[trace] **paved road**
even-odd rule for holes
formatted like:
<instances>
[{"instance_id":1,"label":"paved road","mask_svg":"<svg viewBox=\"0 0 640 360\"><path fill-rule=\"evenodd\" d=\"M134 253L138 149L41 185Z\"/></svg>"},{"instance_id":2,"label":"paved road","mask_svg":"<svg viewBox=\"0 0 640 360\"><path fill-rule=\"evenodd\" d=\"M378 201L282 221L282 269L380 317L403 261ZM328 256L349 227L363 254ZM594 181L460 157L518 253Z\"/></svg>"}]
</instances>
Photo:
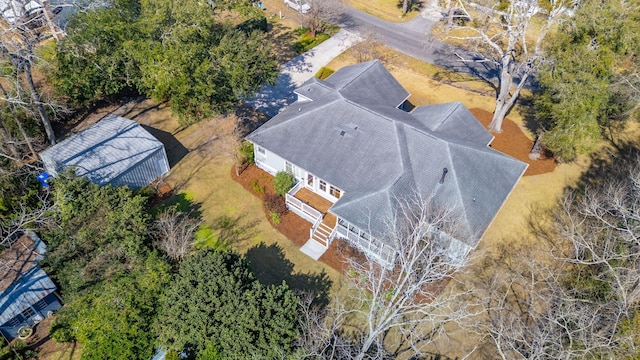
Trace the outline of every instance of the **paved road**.
<instances>
[{"instance_id":1,"label":"paved road","mask_svg":"<svg viewBox=\"0 0 640 360\"><path fill-rule=\"evenodd\" d=\"M497 71L487 63L462 62L456 53L466 59L474 59L473 54L429 37L432 27L437 21L438 15L437 10L427 9L419 16L409 22L399 23L388 22L355 9L348 7L341 21L341 25L344 29L361 34L363 38L370 36L375 40L389 47L426 62L459 72L470 74L481 78L497 80Z\"/></svg>"}]
</instances>

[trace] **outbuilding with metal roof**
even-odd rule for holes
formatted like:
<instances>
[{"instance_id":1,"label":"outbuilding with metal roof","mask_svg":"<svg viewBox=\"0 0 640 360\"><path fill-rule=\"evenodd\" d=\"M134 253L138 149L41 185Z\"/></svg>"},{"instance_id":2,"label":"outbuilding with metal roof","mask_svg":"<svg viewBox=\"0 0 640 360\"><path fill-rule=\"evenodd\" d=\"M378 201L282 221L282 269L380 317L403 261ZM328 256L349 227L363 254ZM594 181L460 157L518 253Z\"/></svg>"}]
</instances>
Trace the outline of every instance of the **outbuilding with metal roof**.
<instances>
[{"instance_id":1,"label":"outbuilding with metal roof","mask_svg":"<svg viewBox=\"0 0 640 360\"><path fill-rule=\"evenodd\" d=\"M46 169L51 175L55 176L66 168L73 168L78 176L85 176L91 181L100 185L127 186L136 189L146 186L169 172L169 165L164 145L140 125L131 120L111 114L92 126L70 137L47 149L40 154Z\"/></svg>"}]
</instances>

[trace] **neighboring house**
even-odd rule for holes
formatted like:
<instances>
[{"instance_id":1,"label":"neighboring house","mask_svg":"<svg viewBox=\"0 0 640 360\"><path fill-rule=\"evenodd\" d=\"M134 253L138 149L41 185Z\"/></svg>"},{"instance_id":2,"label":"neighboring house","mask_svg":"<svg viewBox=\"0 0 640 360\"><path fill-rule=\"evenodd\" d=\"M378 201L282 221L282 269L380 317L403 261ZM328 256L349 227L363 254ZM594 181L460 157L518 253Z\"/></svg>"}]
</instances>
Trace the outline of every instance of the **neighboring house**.
<instances>
[{"instance_id":1,"label":"neighboring house","mask_svg":"<svg viewBox=\"0 0 640 360\"><path fill-rule=\"evenodd\" d=\"M73 168L78 176L85 176L91 181L100 185L111 184L115 186L127 185L134 189L143 187L166 174L170 170L164 145L147 131L134 121L113 115L109 115L102 120L88 128L43 151L40 155L48 172L54 176L65 168Z\"/></svg>"},{"instance_id":2,"label":"neighboring house","mask_svg":"<svg viewBox=\"0 0 640 360\"><path fill-rule=\"evenodd\" d=\"M455 239L450 239L449 255L461 258L474 248L526 169L526 164L490 148L493 137L462 104L456 102L412 108L408 100L409 94L377 60L342 68L324 81L314 78L295 90L297 101L249 135L247 139L254 144L256 165L272 174L288 170L299 181L286 197L288 208L313 223L310 239L327 248L333 238L344 238L380 263L388 266L393 263L396 253L394 246L380 240L388 222L393 216L402 198L419 195L430 198L433 204L453 209L460 222L460 229ZM333 203L326 212L314 208L298 197L299 191L309 191Z\"/></svg>"},{"instance_id":3,"label":"neighboring house","mask_svg":"<svg viewBox=\"0 0 640 360\"><path fill-rule=\"evenodd\" d=\"M10 24L14 24L17 19L24 17L24 21L27 22L30 15L40 12L44 8L39 1L31 0L0 0L0 11L3 19Z\"/></svg>"},{"instance_id":4,"label":"neighboring house","mask_svg":"<svg viewBox=\"0 0 640 360\"><path fill-rule=\"evenodd\" d=\"M0 255L0 315L0 332L9 342L18 336L18 329L24 326L32 326L44 319L48 315L62 306L55 292L57 288L47 274L36 264L43 258L46 248L43 242L32 232L25 232L8 248L4 249Z\"/></svg>"}]
</instances>

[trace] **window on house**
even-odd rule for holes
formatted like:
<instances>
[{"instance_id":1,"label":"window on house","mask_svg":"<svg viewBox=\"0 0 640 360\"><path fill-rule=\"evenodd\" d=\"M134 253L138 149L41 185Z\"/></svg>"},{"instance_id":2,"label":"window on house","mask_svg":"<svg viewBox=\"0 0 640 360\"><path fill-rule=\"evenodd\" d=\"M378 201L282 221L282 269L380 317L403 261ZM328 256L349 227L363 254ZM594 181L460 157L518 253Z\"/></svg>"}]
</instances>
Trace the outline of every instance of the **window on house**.
<instances>
[{"instance_id":1,"label":"window on house","mask_svg":"<svg viewBox=\"0 0 640 360\"><path fill-rule=\"evenodd\" d=\"M319 181L319 186L320 190L325 191L326 191L326 182L322 180Z\"/></svg>"},{"instance_id":2,"label":"window on house","mask_svg":"<svg viewBox=\"0 0 640 360\"><path fill-rule=\"evenodd\" d=\"M307 174L307 185L309 186L313 186L314 180L314 176L311 174Z\"/></svg>"},{"instance_id":3,"label":"window on house","mask_svg":"<svg viewBox=\"0 0 640 360\"><path fill-rule=\"evenodd\" d=\"M330 186L330 195L331 195L337 198L340 198L341 194L341 191L333 186Z\"/></svg>"},{"instance_id":4,"label":"window on house","mask_svg":"<svg viewBox=\"0 0 640 360\"><path fill-rule=\"evenodd\" d=\"M300 169L296 166L288 162L285 162L285 171L293 175L297 178L302 178Z\"/></svg>"},{"instance_id":5,"label":"window on house","mask_svg":"<svg viewBox=\"0 0 640 360\"><path fill-rule=\"evenodd\" d=\"M41 310L47 307L48 304L47 303L44 298L42 299L36 303L36 307Z\"/></svg>"},{"instance_id":6,"label":"window on house","mask_svg":"<svg viewBox=\"0 0 640 360\"><path fill-rule=\"evenodd\" d=\"M25 320L28 320L30 318L35 314L34 310L30 307L29 307L22 312L22 316L23 316Z\"/></svg>"},{"instance_id":7,"label":"window on house","mask_svg":"<svg viewBox=\"0 0 640 360\"><path fill-rule=\"evenodd\" d=\"M20 322L17 316L13 318L8 322L9 326L14 327L18 326L20 323Z\"/></svg>"}]
</instances>

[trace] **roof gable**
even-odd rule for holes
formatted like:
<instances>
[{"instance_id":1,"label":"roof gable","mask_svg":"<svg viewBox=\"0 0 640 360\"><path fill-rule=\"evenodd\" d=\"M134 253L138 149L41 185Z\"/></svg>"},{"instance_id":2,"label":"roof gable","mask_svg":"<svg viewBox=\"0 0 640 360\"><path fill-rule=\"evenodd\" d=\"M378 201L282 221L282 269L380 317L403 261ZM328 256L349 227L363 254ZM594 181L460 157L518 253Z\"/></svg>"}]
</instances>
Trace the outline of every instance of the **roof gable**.
<instances>
[{"instance_id":1,"label":"roof gable","mask_svg":"<svg viewBox=\"0 0 640 360\"><path fill-rule=\"evenodd\" d=\"M389 107L396 107L409 97L409 94L385 68L379 60L375 60L341 68L324 81L331 86L344 97L352 101L360 103L384 104Z\"/></svg>"},{"instance_id":2,"label":"roof gable","mask_svg":"<svg viewBox=\"0 0 640 360\"><path fill-rule=\"evenodd\" d=\"M478 145L483 146L490 144L494 137L490 134L467 108L459 102L453 102L451 103L423 106L416 107L412 112L413 117L431 131L438 136L452 141L461 142L472 142Z\"/></svg>"}]
</instances>

